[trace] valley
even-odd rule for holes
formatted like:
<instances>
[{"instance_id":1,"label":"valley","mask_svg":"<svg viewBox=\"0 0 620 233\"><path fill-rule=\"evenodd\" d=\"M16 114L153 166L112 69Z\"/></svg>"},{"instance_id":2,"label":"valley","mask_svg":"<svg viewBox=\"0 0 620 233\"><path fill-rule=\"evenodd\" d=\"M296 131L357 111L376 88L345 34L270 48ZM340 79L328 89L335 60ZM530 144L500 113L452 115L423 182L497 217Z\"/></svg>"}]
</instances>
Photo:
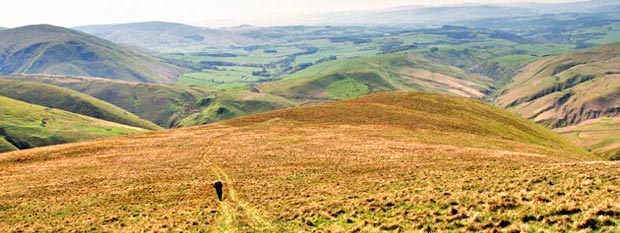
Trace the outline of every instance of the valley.
<instances>
[{"instance_id":1,"label":"valley","mask_svg":"<svg viewBox=\"0 0 620 233\"><path fill-rule=\"evenodd\" d=\"M616 232L620 230L620 45L620 3L615 0L597 0L556 3L522 2L421 5L395 5L382 1L385 8L371 10L319 11L287 19L287 14L266 14L283 21L259 26L248 24L220 27L205 27L194 19L179 23L170 15L213 12L192 0L185 4L112 4L109 14L132 8L131 20L89 17L56 26L54 19L0 30L0 232L465 232ZM212 182L219 181L225 186L223 200L217 200ZM158 12L157 17L136 17L146 8ZM27 17L52 15L67 7L46 13L20 15ZM315 0L310 8L338 4ZM9 16L3 26L22 25ZM75 1L75 8L92 8ZM259 7L243 14L258 14ZM78 17L80 10L63 17ZM151 9L165 5L166 11ZM235 11L248 5L236 4ZM193 7L180 12L177 7ZM67 6L60 0L54 6Z\"/></svg>"},{"instance_id":2,"label":"valley","mask_svg":"<svg viewBox=\"0 0 620 233\"><path fill-rule=\"evenodd\" d=\"M109 62L116 72L128 68L129 75L85 71L92 68L85 66L79 71L27 70L8 72L17 55L6 56L4 66L8 74L4 79L33 82L71 89L98 99L134 115L131 120L112 121L153 130L206 124L251 114L302 105L354 98L377 92L405 90L448 94L482 99L554 128L578 124L581 118L590 119L614 115L614 111L603 113L614 109L613 94L613 78L601 78L597 80L606 82L583 88L607 88L598 99L611 105L605 109L597 109L596 101L585 100L586 96L575 95L573 82L588 82L591 72L586 69L571 71L571 67L556 72L566 76L576 72L583 76L558 77L571 83L569 94L544 89L544 99L536 95L537 103L506 103L511 93L526 95L530 79L524 79L526 84L519 87L522 77L536 69L535 64L559 62L597 66L595 62L614 57L617 45L609 44L592 50L601 54L594 56L586 52L570 52L576 49L614 41L613 37L619 29L615 14L610 12L592 19L594 13L561 13L556 15L528 16L507 19L499 24L491 18L460 22L460 26L445 26L434 28L337 26L289 26L267 27L242 26L231 28L209 29L165 22L153 22L113 25L84 26L76 28L123 44L117 45L87 36L80 32L43 25L8 30L5 40L14 41L18 34L40 34L40 41L47 44L59 41L90 41L96 54L121 54L131 47L144 46L155 51L146 53L135 49L131 59L139 59L138 63L128 61L121 67ZM147 74L144 68L156 61L169 64L161 67L171 70ZM31 61L40 65L57 59L56 55L42 51L41 61ZM554 103L563 98L572 98L572 109L557 110L565 107ZM604 71L606 76L614 76L613 59L608 67L594 68ZM72 111L66 100L55 105L43 105ZM572 63L563 61L576 53L582 55ZM96 62L91 65L98 70L109 69ZM589 148L597 153L605 154L614 150L602 151L597 148ZM567 27L588 18L588 23ZM581 110L580 116L575 115L578 106L589 110ZM71 64L61 61L55 68ZM545 27L537 26L540 21L548 22ZM536 73L543 78L549 78L546 73ZM35 99L24 94L22 100ZM135 117L149 121L137 123ZM111 120L100 114L96 118ZM523 25L532 25L527 31ZM221 38L232 39L225 43ZM554 36L547 35L550 29Z\"/></svg>"}]
</instances>

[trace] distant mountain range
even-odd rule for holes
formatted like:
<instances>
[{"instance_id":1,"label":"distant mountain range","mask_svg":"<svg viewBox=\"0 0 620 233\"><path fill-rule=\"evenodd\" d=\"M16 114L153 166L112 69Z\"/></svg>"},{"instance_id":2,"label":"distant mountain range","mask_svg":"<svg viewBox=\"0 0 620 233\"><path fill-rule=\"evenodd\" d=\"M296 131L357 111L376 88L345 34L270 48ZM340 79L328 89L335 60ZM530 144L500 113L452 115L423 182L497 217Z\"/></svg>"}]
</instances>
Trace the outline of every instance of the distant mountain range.
<instances>
[{"instance_id":1,"label":"distant mountain range","mask_svg":"<svg viewBox=\"0 0 620 233\"><path fill-rule=\"evenodd\" d=\"M122 44L137 45L141 47L160 51L164 48L168 48L172 45L177 48L199 47L207 45L222 45L243 44L257 41L253 38L242 35L243 32L242 27L227 29L212 29L193 26L176 23L162 22L143 22L141 23L136 23L109 25L97 25L76 27L75 29Z\"/></svg>"},{"instance_id":2,"label":"distant mountain range","mask_svg":"<svg viewBox=\"0 0 620 233\"><path fill-rule=\"evenodd\" d=\"M38 73L83 76L91 76L133 81L148 82L162 82L166 83L175 82L181 72L181 68L163 62L158 58L143 51L118 45L103 39L74 30L48 25L32 25L18 28L14 28L0 31L0 74L5 75L13 74Z\"/></svg>"},{"instance_id":3,"label":"distant mountain range","mask_svg":"<svg viewBox=\"0 0 620 233\"><path fill-rule=\"evenodd\" d=\"M327 25L366 25L415 26L438 26L460 22L467 21L487 19L544 15L545 14L572 13L614 12L620 9L620 2L613 0L592 0L594 1L563 3L525 3L498 5L463 4L459 5L426 7L427 6L407 6L387 9L379 11L365 12L346 12L332 13L303 18L292 19L286 24Z\"/></svg>"},{"instance_id":4,"label":"distant mountain range","mask_svg":"<svg viewBox=\"0 0 620 233\"><path fill-rule=\"evenodd\" d=\"M276 25L300 25L363 26L431 27L450 25L457 25L480 26L481 20L502 19L539 16L571 12L586 14L594 12L598 14L619 12L620 2L607 0L595 0L586 2L560 3L526 3L495 5L484 5L466 4L446 6L406 6L377 11L353 12L342 12L292 18L272 23ZM266 39L290 32L296 28L288 27L260 27L244 25L237 27L215 29L168 22L139 22L137 23L81 26L73 28L117 43L140 47L160 52L198 51L208 46L222 46L254 44ZM491 25L502 25L493 21ZM482 22L487 27L490 22ZM528 21L527 27L533 27Z\"/></svg>"}]
</instances>

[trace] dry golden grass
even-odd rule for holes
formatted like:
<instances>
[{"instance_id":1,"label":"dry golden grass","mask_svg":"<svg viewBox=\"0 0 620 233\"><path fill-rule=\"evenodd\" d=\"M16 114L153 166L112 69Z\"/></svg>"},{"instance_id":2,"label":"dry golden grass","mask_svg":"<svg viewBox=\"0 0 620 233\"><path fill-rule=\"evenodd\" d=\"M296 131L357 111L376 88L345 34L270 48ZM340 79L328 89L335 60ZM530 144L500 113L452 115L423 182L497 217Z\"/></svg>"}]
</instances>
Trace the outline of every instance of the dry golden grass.
<instances>
[{"instance_id":1,"label":"dry golden grass","mask_svg":"<svg viewBox=\"0 0 620 233\"><path fill-rule=\"evenodd\" d=\"M586 229L617 232L620 219L620 163L589 161L577 151L543 146L521 139L507 139L489 134L476 134L457 130L447 133L440 128L417 128L393 124L366 124L335 121L318 124L312 122L291 120L284 117L260 121L261 117L247 118L245 122L233 121L198 127L8 153L0 156L0 231L216 231L225 232L316 231L351 232L436 230L441 231L554 231ZM210 183L217 179L224 180L225 200L219 203Z\"/></svg>"}]
</instances>

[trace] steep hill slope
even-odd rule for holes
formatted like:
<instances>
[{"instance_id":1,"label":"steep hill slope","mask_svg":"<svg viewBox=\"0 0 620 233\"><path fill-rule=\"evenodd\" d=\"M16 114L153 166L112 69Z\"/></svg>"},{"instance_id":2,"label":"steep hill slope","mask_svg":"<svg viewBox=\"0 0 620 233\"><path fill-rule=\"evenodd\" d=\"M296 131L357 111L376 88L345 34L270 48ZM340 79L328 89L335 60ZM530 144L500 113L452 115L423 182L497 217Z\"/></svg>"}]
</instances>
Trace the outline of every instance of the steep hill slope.
<instances>
[{"instance_id":1,"label":"steep hill slope","mask_svg":"<svg viewBox=\"0 0 620 233\"><path fill-rule=\"evenodd\" d=\"M155 84L148 84L96 78L41 75L22 75L18 76L5 77L14 80L21 80L44 83L64 87L84 93L112 104L163 127L172 127L198 125L254 113L262 112L292 106L293 104L283 98L267 94L255 93L245 90L229 90L223 91L205 87L192 87L177 85Z\"/></svg>"},{"instance_id":2,"label":"steep hill slope","mask_svg":"<svg viewBox=\"0 0 620 233\"><path fill-rule=\"evenodd\" d=\"M19 149L24 149L57 144L95 139L116 136L147 132L148 130L118 124L76 114L64 111L31 104L1 96L0 97L0 139L0 148L4 151Z\"/></svg>"},{"instance_id":3,"label":"steep hill slope","mask_svg":"<svg viewBox=\"0 0 620 233\"><path fill-rule=\"evenodd\" d=\"M381 93L354 100L284 110L221 123L107 140L66 145L0 155L0 202L2 206L0 230L107 231L165 231L173 229L188 231L292 232L307 231L446 231L467 229L473 231L496 230L514 231L532 229L551 231L573 231L583 229L612 230L618 225L620 178L609 174L620 170L620 164L600 162L577 162L586 158L580 151L546 129L514 115L471 99L427 94L403 93ZM210 182L218 179L224 181L224 201L217 201ZM387 114L377 118L378 110Z\"/></svg>"},{"instance_id":4,"label":"steep hill slope","mask_svg":"<svg viewBox=\"0 0 620 233\"><path fill-rule=\"evenodd\" d=\"M133 114L111 104L82 93L69 89L46 84L24 81L3 79L0 76L0 95L29 103L47 107L60 109L78 114L135 127L153 130L157 130L162 128L155 124L146 120L141 119Z\"/></svg>"},{"instance_id":5,"label":"steep hill slope","mask_svg":"<svg viewBox=\"0 0 620 233\"><path fill-rule=\"evenodd\" d=\"M469 97L482 98L494 88L491 79L480 75L470 74L458 68L439 64L410 54L391 54L374 56L369 58L351 59L325 63L317 65L287 77L283 80L265 84L258 86L263 92L285 97L300 103L315 102L319 101L349 99L380 91L401 90L409 90L448 94Z\"/></svg>"},{"instance_id":6,"label":"steep hill slope","mask_svg":"<svg viewBox=\"0 0 620 233\"><path fill-rule=\"evenodd\" d=\"M254 39L242 35L231 30L213 29L198 27L175 23L159 22L143 22L139 23L108 25L95 25L76 27L75 29L118 43L138 46L157 51L164 51L195 50L199 50L208 45L213 45L224 46L238 44L243 44L256 41Z\"/></svg>"},{"instance_id":7,"label":"steep hill slope","mask_svg":"<svg viewBox=\"0 0 620 233\"><path fill-rule=\"evenodd\" d=\"M510 110L535 121L555 128L569 126L574 126L586 121L599 118L620 116L620 44L611 44L591 49L577 51L541 60L525 67L520 74L513 78L513 81L502 90L496 101L497 105Z\"/></svg>"},{"instance_id":8,"label":"steep hill slope","mask_svg":"<svg viewBox=\"0 0 620 233\"><path fill-rule=\"evenodd\" d=\"M145 82L174 82L180 74L180 68L162 62L157 58L143 52L125 47L119 46L111 42L74 30L48 25L36 25L9 29L0 31L0 74L40 73L85 76L91 76Z\"/></svg>"}]
</instances>

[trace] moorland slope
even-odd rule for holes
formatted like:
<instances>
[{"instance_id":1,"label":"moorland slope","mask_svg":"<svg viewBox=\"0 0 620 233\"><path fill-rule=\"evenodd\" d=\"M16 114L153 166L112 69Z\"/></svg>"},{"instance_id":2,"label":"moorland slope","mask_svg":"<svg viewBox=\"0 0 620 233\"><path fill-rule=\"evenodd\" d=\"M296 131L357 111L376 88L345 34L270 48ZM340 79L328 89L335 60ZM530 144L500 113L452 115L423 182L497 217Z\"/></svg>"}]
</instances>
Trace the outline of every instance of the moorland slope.
<instances>
[{"instance_id":1,"label":"moorland slope","mask_svg":"<svg viewBox=\"0 0 620 233\"><path fill-rule=\"evenodd\" d=\"M431 94L398 92L374 94L357 99L282 110L207 125L105 140L48 147L0 155L0 205L1 230L83 231L168 231L172 230L195 231L393 231L400 230L445 231L461 229L469 230L544 231L611 230L618 226L620 178L613 175L620 167L617 163L589 161L589 155L546 129L515 115L472 99ZM217 202L211 183L218 179L224 182L224 201Z\"/></svg>"}]
</instances>

